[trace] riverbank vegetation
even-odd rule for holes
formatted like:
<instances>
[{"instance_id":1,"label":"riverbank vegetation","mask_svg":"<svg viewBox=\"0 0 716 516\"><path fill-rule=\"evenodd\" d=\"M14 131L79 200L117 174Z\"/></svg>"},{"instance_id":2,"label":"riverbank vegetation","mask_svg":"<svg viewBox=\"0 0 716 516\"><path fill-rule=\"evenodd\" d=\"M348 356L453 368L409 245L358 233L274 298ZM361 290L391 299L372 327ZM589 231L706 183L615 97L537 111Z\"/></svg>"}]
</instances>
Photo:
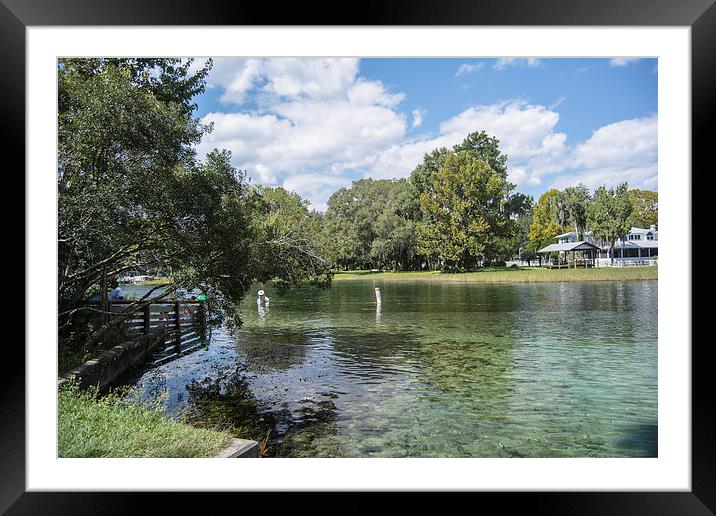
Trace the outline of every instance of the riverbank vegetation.
<instances>
[{"instance_id":1,"label":"riverbank vegetation","mask_svg":"<svg viewBox=\"0 0 716 516\"><path fill-rule=\"evenodd\" d=\"M58 457L121 457L144 458L167 457L213 457L227 447L233 438L231 434L211 429L198 428L167 418L162 414L158 403L152 404L130 401L116 393L99 397L95 389L80 391L74 386L65 386L60 389L58 400Z\"/></svg>"},{"instance_id":2,"label":"riverbank vegetation","mask_svg":"<svg viewBox=\"0 0 716 516\"><path fill-rule=\"evenodd\" d=\"M632 226L647 228L658 221L658 193L629 188L626 183L615 188L599 187L592 193L583 185L546 191L538 200L515 191L515 186L509 182L506 167L507 156L500 152L498 140L483 132L473 132L452 149L438 148L427 154L408 178L375 180L368 178L354 181L351 187L340 189L329 198L327 210L322 216L322 252L339 270L386 269L397 271L441 270L448 272L463 272L482 267L500 265L511 260L521 260L529 265L538 259L536 251L556 241L557 235L573 230L579 240L590 230L596 241L608 246L626 235Z\"/></svg>"},{"instance_id":3,"label":"riverbank vegetation","mask_svg":"<svg viewBox=\"0 0 716 516\"><path fill-rule=\"evenodd\" d=\"M418 282L454 282L477 283L517 283L550 282L618 281L645 280L658 280L658 267L650 266L639 267L575 269L549 269L538 267L486 267L477 271L454 274L435 271L372 272L358 270L337 272L334 277L334 281L347 281L359 279L370 279L389 282L395 281Z\"/></svg>"}]
</instances>

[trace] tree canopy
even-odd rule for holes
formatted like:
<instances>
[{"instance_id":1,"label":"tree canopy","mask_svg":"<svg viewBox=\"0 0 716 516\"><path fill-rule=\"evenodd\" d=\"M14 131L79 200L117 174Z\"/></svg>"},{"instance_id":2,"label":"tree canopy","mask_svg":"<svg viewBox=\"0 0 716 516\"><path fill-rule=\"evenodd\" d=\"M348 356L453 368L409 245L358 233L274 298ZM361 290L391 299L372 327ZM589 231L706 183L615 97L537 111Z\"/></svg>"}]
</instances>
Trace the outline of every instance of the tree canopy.
<instances>
[{"instance_id":1,"label":"tree canopy","mask_svg":"<svg viewBox=\"0 0 716 516\"><path fill-rule=\"evenodd\" d=\"M420 195L422 221L417 224L418 251L427 256L435 256L449 267L467 268L483 260L488 249L495 244L497 237L508 234L511 221L502 208L512 186L483 159L477 158L467 151L459 151L447 155L442 166L432 177L431 187Z\"/></svg>"},{"instance_id":2,"label":"tree canopy","mask_svg":"<svg viewBox=\"0 0 716 516\"><path fill-rule=\"evenodd\" d=\"M658 225L658 192L637 189L633 189L628 191L629 199L633 208L631 219L632 226L650 229L651 225Z\"/></svg>"},{"instance_id":3,"label":"tree canopy","mask_svg":"<svg viewBox=\"0 0 716 516\"><path fill-rule=\"evenodd\" d=\"M59 324L61 331L71 326L76 314L87 309L82 300L106 289L106 279L126 271L160 267L172 270L173 284L160 295L167 296L180 287L203 289L229 304L242 299L254 281L273 279L291 286L307 279L323 286L330 282L329 264L317 253L317 245L310 241L311 232L300 233L316 222L302 203L285 192L273 192L250 186L245 173L233 168L229 151L214 150L202 161L197 160L193 147L211 127L201 125L194 115L193 98L203 91L211 61L192 73L190 60L168 59L60 59L58 66L58 294L60 302ZM117 320L110 321L89 337L90 342L98 341Z\"/></svg>"},{"instance_id":4,"label":"tree canopy","mask_svg":"<svg viewBox=\"0 0 716 516\"><path fill-rule=\"evenodd\" d=\"M588 215L589 223L595 239L607 243L612 248L617 239L624 239L631 227L630 220L632 212L632 206L628 195L627 184L623 183L615 188L600 187L595 191Z\"/></svg>"}]
</instances>

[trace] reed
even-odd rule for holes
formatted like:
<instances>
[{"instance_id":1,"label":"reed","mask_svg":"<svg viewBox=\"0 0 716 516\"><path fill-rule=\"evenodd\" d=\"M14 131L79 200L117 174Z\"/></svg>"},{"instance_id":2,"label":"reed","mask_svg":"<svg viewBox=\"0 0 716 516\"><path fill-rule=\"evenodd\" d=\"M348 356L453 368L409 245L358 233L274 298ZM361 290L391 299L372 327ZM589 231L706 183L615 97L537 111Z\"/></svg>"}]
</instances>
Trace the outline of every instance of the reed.
<instances>
[{"instance_id":1,"label":"reed","mask_svg":"<svg viewBox=\"0 0 716 516\"><path fill-rule=\"evenodd\" d=\"M547 269L539 267L519 267L515 268L499 267L491 267L472 272L456 273L444 273L440 271L375 272L367 271L355 271L339 272L335 274L334 281L342 281L362 279L373 279L385 281L420 281L433 282L506 283L557 282L611 281L658 280L658 266L646 266L641 267L573 269Z\"/></svg>"}]
</instances>

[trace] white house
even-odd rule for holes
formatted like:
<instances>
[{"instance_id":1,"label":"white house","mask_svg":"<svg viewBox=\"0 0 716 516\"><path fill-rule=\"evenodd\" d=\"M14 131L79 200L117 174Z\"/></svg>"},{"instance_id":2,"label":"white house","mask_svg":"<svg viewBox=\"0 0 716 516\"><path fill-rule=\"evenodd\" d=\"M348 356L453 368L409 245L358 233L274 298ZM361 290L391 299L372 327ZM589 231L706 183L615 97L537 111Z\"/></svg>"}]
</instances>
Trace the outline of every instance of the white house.
<instances>
[{"instance_id":1,"label":"white house","mask_svg":"<svg viewBox=\"0 0 716 516\"><path fill-rule=\"evenodd\" d=\"M656 265L656 258L658 254L658 231L654 224L647 229L632 227L624 240L619 239L614 244L613 253L608 244L595 241L592 232L584 232L582 241L577 239L577 233L573 231L556 236L557 244L551 244L538 251L538 254L547 254L557 251L573 251L588 250L588 245L577 246L573 244L590 244L597 247L598 251L594 261L596 266Z\"/></svg>"}]
</instances>

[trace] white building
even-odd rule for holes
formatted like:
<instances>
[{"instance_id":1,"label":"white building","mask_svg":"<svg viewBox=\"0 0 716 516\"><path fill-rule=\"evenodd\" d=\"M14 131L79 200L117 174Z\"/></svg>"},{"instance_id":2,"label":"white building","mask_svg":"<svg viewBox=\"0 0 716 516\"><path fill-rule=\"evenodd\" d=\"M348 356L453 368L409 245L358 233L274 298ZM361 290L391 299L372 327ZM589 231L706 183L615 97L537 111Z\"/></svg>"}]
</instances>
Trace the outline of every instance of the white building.
<instances>
[{"instance_id":1,"label":"white building","mask_svg":"<svg viewBox=\"0 0 716 516\"><path fill-rule=\"evenodd\" d=\"M577 239L578 235L573 231L556 236L558 244L552 244L537 252L543 254L557 251L566 250L565 245L584 242L594 245L599 248L595 261L596 266L656 265L656 258L658 254L658 229L653 225L648 229L632 227L624 240L616 240L613 249L613 254L608 244L595 241L592 232L584 232L582 241ZM580 248L570 247L569 252L574 248L578 250L586 249L587 245Z\"/></svg>"}]
</instances>

